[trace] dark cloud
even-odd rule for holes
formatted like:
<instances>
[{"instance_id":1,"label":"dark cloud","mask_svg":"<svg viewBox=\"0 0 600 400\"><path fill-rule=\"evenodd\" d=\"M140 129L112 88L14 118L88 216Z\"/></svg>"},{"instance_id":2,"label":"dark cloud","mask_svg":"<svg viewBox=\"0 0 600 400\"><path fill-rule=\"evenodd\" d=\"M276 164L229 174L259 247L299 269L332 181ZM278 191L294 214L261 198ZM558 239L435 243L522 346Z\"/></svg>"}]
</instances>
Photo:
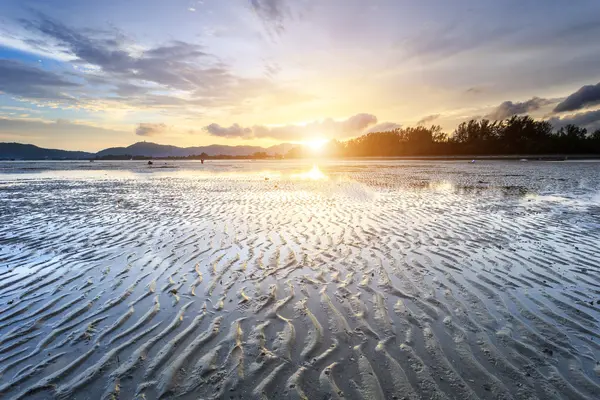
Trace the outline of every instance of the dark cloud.
<instances>
[{"instance_id":1,"label":"dark cloud","mask_svg":"<svg viewBox=\"0 0 600 400\"><path fill-rule=\"evenodd\" d=\"M557 117L550 118L548 121L557 129L565 126L570 124L586 128L590 132L600 129L600 110L595 110L567 116L561 118Z\"/></svg>"},{"instance_id":2,"label":"dark cloud","mask_svg":"<svg viewBox=\"0 0 600 400\"><path fill-rule=\"evenodd\" d=\"M149 58L168 59L196 59L196 58L210 55L200 50L201 46L181 41L174 41L167 45L158 47L144 52L144 56Z\"/></svg>"},{"instance_id":3,"label":"dark cloud","mask_svg":"<svg viewBox=\"0 0 600 400\"><path fill-rule=\"evenodd\" d=\"M139 136L156 136L162 134L167 130L167 126L163 123L140 123L135 130L135 134Z\"/></svg>"},{"instance_id":4,"label":"dark cloud","mask_svg":"<svg viewBox=\"0 0 600 400\"><path fill-rule=\"evenodd\" d=\"M514 103L511 101L506 101L499 105L493 112L485 117L492 120L500 120L508 118L512 116L535 111L544 106L554 103L556 100L545 99L537 97L533 97L533 98L524 102L518 102Z\"/></svg>"},{"instance_id":5,"label":"dark cloud","mask_svg":"<svg viewBox=\"0 0 600 400\"><path fill-rule=\"evenodd\" d=\"M578 110L590 105L600 103L600 83L593 85L587 85L582 87L577 91L569 96L554 108L555 113Z\"/></svg>"},{"instance_id":6,"label":"dark cloud","mask_svg":"<svg viewBox=\"0 0 600 400\"><path fill-rule=\"evenodd\" d=\"M417 122L417 125L424 125L432 123L434 121L440 117L440 114L434 114L432 115L426 116Z\"/></svg>"},{"instance_id":7,"label":"dark cloud","mask_svg":"<svg viewBox=\"0 0 600 400\"><path fill-rule=\"evenodd\" d=\"M0 59L0 92L2 92L21 97L50 100L63 99L68 98L62 92L63 90L77 88L78 84L66 80L61 76L57 74L13 60Z\"/></svg>"},{"instance_id":8,"label":"dark cloud","mask_svg":"<svg viewBox=\"0 0 600 400\"><path fill-rule=\"evenodd\" d=\"M39 15L37 20L22 20L23 24L28 28L41 33L53 39L77 57L79 62L88 63L102 67L104 70L114 72L124 72L130 70L135 62L128 52L118 48L122 38L115 33L114 37L101 37L93 38L87 35L83 30L79 32L69 28L66 26L43 15Z\"/></svg>"},{"instance_id":9,"label":"dark cloud","mask_svg":"<svg viewBox=\"0 0 600 400\"><path fill-rule=\"evenodd\" d=\"M75 29L38 13L35 19L20 21L26 28L38 34L42 33L49 43L60 46L74 57L73 63L80 67L69 73L77 79L87 81L86 88L95 87L68 99L83 106L87 104L94 108L98 104L125 104L129 106L167 110L181 114L197 116L199 107L212 108L228 108L232 114L240 111L251 112L266 99L281 106L286 105L285 101L295 103L310 101L311 97L277 83L268 78L254 78L242 77L234 73L231 67L213 55L206 53L201 45L180 41L173 41L150 48L141 53L131 50L139 48L133 40L116 29ZM260 1L255 5L271 19L283 14L283 5L270 1ZM271 64L267 70L273 77L281 68L275 64ZM70 82L57 80L56 84ZM92 98L89 93L95 93Z\"/></svg>"},{"instance_id":10,"label":"dark cloud","mask_svg":"<svg viewBox=\"0 0 600 400\"><path fill-rule=\"evenodd\" d=\"M137 85L126 82L118 83L115 87L115 93L123 97L135 96L142 95L146 93L148 89L142 86Z\"/></svg>"},{"instance_id":11,"label":"dark cloud","mask_svg":"<svg viewBox=\"0 0 600 400\"><path fill-rule=\"evenodd\" d=\"M232 138L248 138L252 136L252 128L245 128L236 123L228 127L223 127L218 124L214 123L209 125L204 128L210 135L219 137Z\"/></svg>"},{"instance_id":12,"label":"dark cloud","mask_svg":"<svg viewBox=\"0 0 600 400\"><path fill-rule=\"evenodd\" d=\"M143 80L165 86L182 90L192 90L201 85L204 78L203 68L190 62L206 55L199 45L177 41L148 50L138 56L133 56L127 49L127 39L119 32L104 31L74 30L41 14L36 20L22 22L29 29L39 32L56 41L76 57L75 62L81 64L90 64L100 68L104 74L102 78L114 83L125 82L129 80ZM215 74L211 72L209 78L213 78Z\"/></svg>"},{"instance_id":13,"label":"dark cloud","mask_svg":"<svg viewBox=\"0 0 600 400\"><path fill-rule=\"evenodd\" d=\"M85 75L86 79L98 82L103 81L117 87L117 92L126 93L134 88L135 82L144 81L164 87L190 92L195 97L226 98L240 100L241 91L264 84L265 80L261 80L258 85L254 81L235 76L227 65L220 62L213 56L204 52L202 46L181 41L173 41L168 44L149 49L138 55L134 55L128 50L131 44L125 36L115 31L93 31L72 29L61 23L42 15L35 20L22 22L30 29L39 32L56 41L76 57L75 63L93 65L101 69L102 73L95 76L91 73ZM142 86L138 86L136 93L142 94Z\"/></svg>"}]
</instances>

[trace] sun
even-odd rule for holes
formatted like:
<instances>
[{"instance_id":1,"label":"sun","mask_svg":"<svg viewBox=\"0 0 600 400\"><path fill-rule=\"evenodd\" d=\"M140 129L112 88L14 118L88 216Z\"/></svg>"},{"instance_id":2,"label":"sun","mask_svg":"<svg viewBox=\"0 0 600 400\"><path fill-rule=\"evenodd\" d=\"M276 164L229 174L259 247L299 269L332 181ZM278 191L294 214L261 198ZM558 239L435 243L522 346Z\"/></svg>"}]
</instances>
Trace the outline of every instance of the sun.
<instances>
[{"instance_id":1,"label":"sun","mask_svg":"<svg viewBox=\"0 0 600 400\"><path fill-rule=\"evenodd\" d=\"M304 144L308 147L313 151L317 152L321 151L324 147L329 141L328 139L312 139L304 142Z\"/></svg>"}]
</instances>

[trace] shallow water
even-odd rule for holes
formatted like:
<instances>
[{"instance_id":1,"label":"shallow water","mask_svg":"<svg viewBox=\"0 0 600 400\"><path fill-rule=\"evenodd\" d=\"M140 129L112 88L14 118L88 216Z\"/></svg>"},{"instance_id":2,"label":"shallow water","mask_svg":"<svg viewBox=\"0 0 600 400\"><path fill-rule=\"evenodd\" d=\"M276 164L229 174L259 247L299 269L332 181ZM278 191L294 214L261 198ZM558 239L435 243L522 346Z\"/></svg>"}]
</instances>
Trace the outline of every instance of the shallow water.
<instances>
[{"instance_id":1,"label":"shallow water","mask_svg":"<svg viewBox=\"0 0 600 400\"><path fill-rule=\"evenodd\" d=\"M111 398L344 398L387 399L596 398L600 390L600 163L546 162L349 160L345 161L210 162L158 161L150 168L145 162L0 162L0 398Z\"/></svg>"}]
</instances>

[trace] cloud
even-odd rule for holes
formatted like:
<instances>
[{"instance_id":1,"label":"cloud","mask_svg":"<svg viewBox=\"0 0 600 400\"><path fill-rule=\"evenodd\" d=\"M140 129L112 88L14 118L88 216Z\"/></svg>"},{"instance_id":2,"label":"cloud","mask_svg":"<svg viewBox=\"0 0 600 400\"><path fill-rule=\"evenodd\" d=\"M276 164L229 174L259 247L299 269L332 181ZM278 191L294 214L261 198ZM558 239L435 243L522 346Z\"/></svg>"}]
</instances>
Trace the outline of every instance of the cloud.
<instances>
[{"instance_id":1,"label":"cloud","mask_svg":"<svg viewBox=\"0 0 600 400\"><path fill-rule=\"evenodd\" d=\"M547 99L536 97L533 98L524 102L518 102L514 103L511 101L506 101L499 105L493 112L485 117L492 120L502 120L512 116L526 113L538 110L540 108L546 105L554 103L556 100Z\"/></svg>"},{"instance_id":2,"label":"cloud","mask_svg":"<svg viewBox=\"0 0 600 400\"><path fill-rule=\"evenodd\" d=\"M88 137L99 136L105 137L109 136L122 137L128 133L123 131L95 126L79 122L62 119L51 121L41 119L9 118L0 117L0 138L9 138L20 140L19 138L32 137L41 137L47 140L50 145L68 137L90 142Z\"/></svg>"},{"instance_id":3,"label":"cloud","mask_svg":"<svg viewBox=\"0 0 600 400\"><path fill-rule=\"evenodd\" d=\"M582 87L577 91L569 96L555 107L553 111L556 113L562 112L579 110L589 105L600 103L600 83L593 85L587 85Z\"/></svg>"},{"instance_id":4,"label":"cloud","mask_svg":"<svg viewBox=\"0 0 600 400\"><path fill-rule=\"evenodd\" d=\"M115 93L119 95L124 97L131 96L136 96L145 94L148 90L148 88L130 83L126 82L118 83L115 87Z\"/></svg>"},{"instance_id":5,"label":"cloud","mask_svg":"<svg viewBox=\"0 0 600 400\"><path fill-rule=\"evenodd\" d=\"M484 90L483 88L476 86L472 87L471 87L466 90L465 93L473 95L477 95L483 92Z\"/></svg>"},{"instance_id":6,"label":"cloud","mask_svg":"<svg viewBox=\"0 0 600 400\"><path fill-rule=\"evenodd\" d=\"M514 28L507 24L495 24L475 22L471 24L458 24L452 20L443 22L443 18L434 26L426 23L419 29L415 29L412 34L397 41L397 46L403 49L406 59L417 58L425 62L434 62L453 57L483 47L508 36L514 33ZM482 20L486 19L481 15ZM473 34L474 30L478 34Z\"/></svg>"},{"instance_id":7,"label":"cloud","mask_svg":"<svg viewBox=\"0 0 600 400\"><path fill-rule=\"evenodd\" d=\"M377 123L377 119L374 115L366 113L360 113L343 120L335 120L331 118L315 121L305 124L294 124L279 126L274 126L256 125L252 127L243 127L236 123L227 128L215 123L207 126L203 129L211 135L221 137L250 139L253 138L267 138L288 141L301 141L316 138L339 139L347 138L357 136L363 134L367 128Z\"/></svg>"},{"instance_id":8,"label":"cloud","mask_svg":"<svg viewBox=\"0 0 600 400\"><path fill-rule=\"evenodd\" d=\"M135 130L135 134L139 136L156 136L162 134L167 130L167 126L163 123L140 123Z\"/></svg>"},{"instance_id":9,"label":"cloud","mask_svg":"<svg viewBox=\"0 0 600 400\"><path fill-rule=\"evenodd\" d=\"M125 39L122 34L115 33L95 32L87 31L83 30L78 32L59 22L53 20L43 15L39 15L37 20L23 20L22 23L30 30L41 33L47 37L51 38L77 58L75 62L96 65L107 71L123 73L133 68L136 61L125 49L121 47ZM95 34L99 37L93 38L91 34Z\"/></svg>"},{"instance_id":10,"label":"cloud","mask_svg":"<svg viewBox=\"0 0 600 400\"><path fill-rule=\"evenodd\" d=\"M382 132L386 132L401 128L402 126L403 125L392 122L382 122L369 128L365 133Z\"/></svg>"},{"instance_id":11,"label":"cloud","mask_svg":"<svg viewBox=\"0 0 600 400\"><path fill-rule=\"evenodd\" d=\"M232 138L247 138L252 135L252 128L245 128L236 123L227 128L215 123L212 123L204 128L210 135L219 137Z\"/></svg>"},{"instance_id":12,"label":"cloud","mask_svg":"<svg viewBox=\"0 0 600 400\"><path fill-rule=\"evenodd\" d=\"M421 125L423 126L432 122L440 117L440 114L434 114L432 115L426 116L417 122L417 125Z\"/></svg>"},{"instance_id":13,"label":"cloud","mask_svg":"<svg viewBox=\"0 0 600 400\"><path fill-rule=\"evenodd\" d=\"M590 132L600 129L600 109L591 111L580 113L562 117L553 117L548 120L556 129L560 129L560 128L570 124L586 128Z\"/></svg>"},{"instance_id":14,"label":"cloud","mask_svg":"<svg viewBox=\"0 0 600 400\"><path fill-rule=\"evenodd\" d=\"M285 29L284 22L289 10L286 4L285 0L250 0L250 5L266 27L277 34L281 34Z\"/></svg>"},{"instance_id":15,"label":"cloud","mask_svg":"<svg viewBox=\"0 0 600 400\"><path fill-rule=\"evenodd\" d=\"M346 132L353 133L359 132L372 125L377 123L377 117L371 114L365 113L361 113L353 116L342 122L341 129Z\"/></svg>"},{"instance_id":16,"label":"cloud","mask_svg":"<svg viewBox=\"0 0 600 400\"><path fill-rule=\"evenodd\" d=\"M295 91L275 83L267 78L250 78L236 75L230 66L207 52L202 45L177 40L145 49L119 31L107 30L74 29L39 13L37 19L20 21L27 29L37 34L41 33L48 41L56 43L71 55L77 72L71 73L84 80L97 89L93 101L104 100L111 103L120 103L135 107L172 108L177 105L179 114L198 113L198 107L211 108L248 106L254 100L268 97L268 93L287 92L292 98ZM271 0L256 3L262 12L274 18L282 6ZM83 104L91 99L78 95L77 100Z\"/></svg>"},{"instance_id":17,"label":"cloud","mask_svg":"<svg viewBox=\"0 0 600 400\"><path fill-rule=\"evenodd\" d=\"M195 59L199 57L202 57L210 55L202 51L202 46L181 41L176 40L166 45L161 46L148 50L143 53L143 58L158 59L176 59L180 61L184 59Z\"/></svg>"},{"instance_id":18,"label":"cloud","mask_svg":"<svg viewBox=\"0 0 600 400\"><path fill-rule=\"evenodd\" d=\"M268 78L272 78L274 77L281 72L282 68L281 67L278 63L272 62L274 63L266 63L264 66L265 71L264 73Z\"/></svg>"},{"instance_id":19,"label":"cloud","mask_svg":"<svg viewBox=\"0 0 600 400\"><path fill-rule=\"evenodd\" d=\"M365 113L360 113L341 121L337 121L331 118L318 121L314 121L304 125L290 125L274 127L260 126L253 127L254 136L260 138L270 138L284 140L305 140L313 138L342 139L360 135L370 126L377 123L377 119L374 115Z\"/></svg>"},{"instance_id":20,"label":"cloud","mask_svg":"<svg viewBox=\"0 0 600 400\"><path fill-rule=\"evenodd\" d=\"M21 21L29 30L41 33L64 48L74 56L73 64L96 67L82 76L95 84L116 85L114 86L132 85L136 82L143 81L157 85L161 88L168 88L180 90L195 90L206 86L208 81L218 84L217 77L227 77L226 67L204 66L195 63L200 59L208 56L200 45L179 41L175 41L140 52L128 38L118 31L96 31L72 29L43 15L38 15L38 19Z\"/></svg>"},{"instance_id":21,"label":"cloud","mask_svg":"<svg viewBox=\"0 0 600 400\"><path fill-rule=\"evenodd\" d=\"M0 59L0 92L7 93L18 97L22 97L40 99L67 99L68 97L62 91L79 87L79 85L69 81L57 74L13 60Z\"/></svg>"}]
</instances>

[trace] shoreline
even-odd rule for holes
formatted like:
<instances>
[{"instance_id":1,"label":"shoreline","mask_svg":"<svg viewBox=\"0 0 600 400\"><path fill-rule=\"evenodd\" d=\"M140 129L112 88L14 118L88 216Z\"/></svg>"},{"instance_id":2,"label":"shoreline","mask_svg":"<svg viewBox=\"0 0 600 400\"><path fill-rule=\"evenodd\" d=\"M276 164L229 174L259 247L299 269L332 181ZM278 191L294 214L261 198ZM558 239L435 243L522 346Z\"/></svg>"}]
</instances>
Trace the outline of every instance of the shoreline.
<instances>
[{"instance_id":1,"label":"shoreline","mask_svg":"<svg viewBox=\"0 0 600 400\"><path fill-rule=\"evenodd\" d=\"M600 160L600 154L576 154L540 155L524 154L522 155L461 155L401 156L374 156L352 157L299 157L295 158L275 157L256 158L249 156L238 156L224 157L216 156L203 159L206 161L277 161L312 160L316 159L341 161L346 160L430 160L449 161L472 160L499 160L508 161L512 160L517 161L523 160L530 161L561 161L584 160ZM136 162L153 160L170 161L201 161L201 158L189 157L155 157L139 156L132 159L128 158L111 158L101 159L91 158L79 159L73 158L49 159L45 158L23 159L0 159L0 162L28 162L37 161L54 162L58 161L81 162L103 162L126 161L136 161Z\"/></svg>"}]
</instances>

